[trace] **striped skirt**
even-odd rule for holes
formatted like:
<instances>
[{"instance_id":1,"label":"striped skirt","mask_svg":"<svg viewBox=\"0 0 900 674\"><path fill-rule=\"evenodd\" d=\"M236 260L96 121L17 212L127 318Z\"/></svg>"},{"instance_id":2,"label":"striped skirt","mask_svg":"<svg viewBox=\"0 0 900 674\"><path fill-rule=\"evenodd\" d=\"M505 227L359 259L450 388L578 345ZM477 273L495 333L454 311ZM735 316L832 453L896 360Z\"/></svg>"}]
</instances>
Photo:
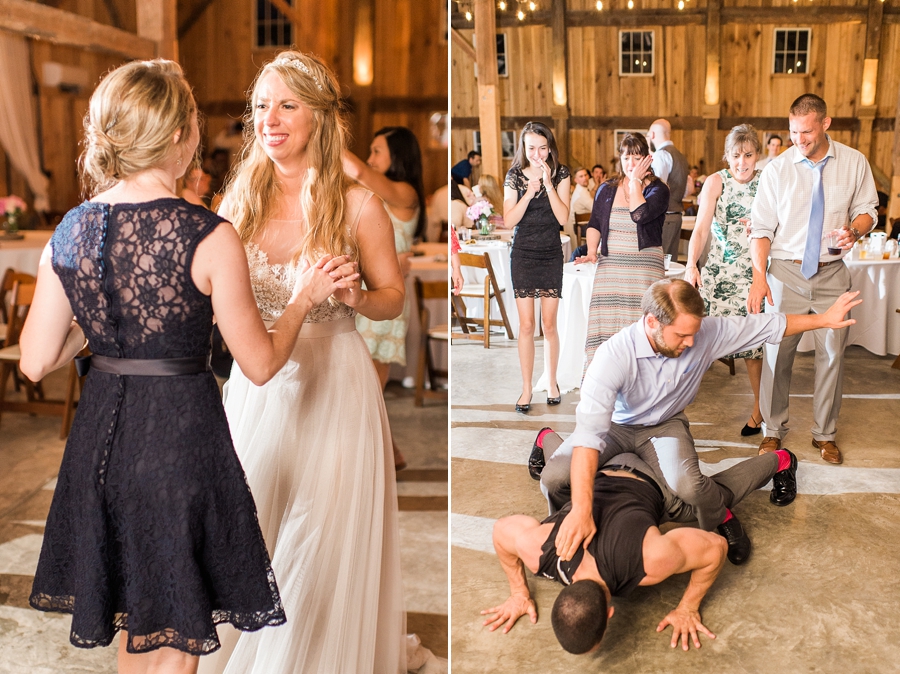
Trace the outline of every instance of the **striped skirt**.
<instances>
[{"instance_id":1,"label":"striped skirt","mask_svg":"<svg viewBox=\"0 0 900 674\"><path fill-rule=\"evenodd\" d=\"M599 257L591 297L586 348L585 370L590 363L597 348L620 330L641 318L641 298L648 287L664 277L664 255L661 247L652 247L639 250L636 225L631 219L628 209L617 207L611 210L608 244L608 256Z\"/></svg>"}]
</instances>

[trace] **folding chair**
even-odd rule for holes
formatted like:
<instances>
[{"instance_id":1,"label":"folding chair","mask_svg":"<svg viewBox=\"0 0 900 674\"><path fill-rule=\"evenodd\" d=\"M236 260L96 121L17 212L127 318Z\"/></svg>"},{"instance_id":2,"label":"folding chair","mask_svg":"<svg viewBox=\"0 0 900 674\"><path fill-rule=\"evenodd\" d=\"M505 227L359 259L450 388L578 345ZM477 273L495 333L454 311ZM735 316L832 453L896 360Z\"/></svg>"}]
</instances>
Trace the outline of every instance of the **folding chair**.
<instances>
[{"instance_id":1,"label":"folding chair","mask_svg":"<svg viewBox=\"0 0 900 674\"><path fill-rule=\"evenodd\" d=\"M581 246L586 236L586 226L590 220L591 214L589 213L584 213L580 214L576 213L575 216L576 248Z\"/></svg>"},{"instance_id":2,"label":"folding chair","mask_svg":"<svg viewBox=\"0 0 900 674\"><path fill-rule=\"evenodd\" d=\"M453 333L454 337L466 339L482 340L485 348L490 348L490 326L501 326L505 328L509 339L515 339L508 319L502 296L504 290L498 282L490 260L489 254L478 255L467 253L459 253L461 266L478 268L487 271L483 283L466 283L458 295L451 296L456 317L462 329L462 333ZM484 318L471 318L467 317L463 298L482 298L484 305ZM491 299L496 300L502 319L490 319ZM480 325L483 327L483 334L468 331L470 326L474 328Z\"/></svg>"},{"instance_id":3,"label":"folding chair","mask_svg":"<svg viewBox=\"0 0 900 674\"><path fill-rule=\"evenodd\" d=\"M424 398L436 398L446 401L449 397L446 389L442 390L438 389L437 378L447 379L449 373L445 370L440 370L435 367L431 351L432 342L448 344L450 335L449 326L445 323L430 328L430 311L424 303L428 300L446 300L449 295L449 283L445 281L438 281L432 282L422 281L418 277L414 279L417 306L420 323L420 337L419 360L416 377L415 392L415 406L420 407L424 406ZM429 389L425 388L426 374L430 385Z\"/></svg>"}]
</instances>

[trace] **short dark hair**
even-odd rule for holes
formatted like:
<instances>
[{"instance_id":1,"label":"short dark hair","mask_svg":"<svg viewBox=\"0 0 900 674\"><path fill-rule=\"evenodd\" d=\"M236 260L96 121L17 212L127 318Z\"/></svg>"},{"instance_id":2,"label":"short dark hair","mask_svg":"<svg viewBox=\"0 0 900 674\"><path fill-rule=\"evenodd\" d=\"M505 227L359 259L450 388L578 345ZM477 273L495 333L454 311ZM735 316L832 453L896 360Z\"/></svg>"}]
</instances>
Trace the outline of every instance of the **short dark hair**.
<instances>
[{"instance_id":1,"label":"short dark hair","mask_svg":"<svg viewBox=\"0 0 900 674\"><path fill-rule=\"evenodd\" d=\"M827 116L827 104L822 98L814 94L803 94L794 101L791 106L789 112L790 116L804 116L811 113L815 113L819 122Z\"/></svg>"},{"instance_id":2,"label":"short dark hair","mask_svg":"<svg viewBox=\"0 0 900 674\"><path fill-rule=\"evenodd\" d=\"M591 172L593 172L593 170L598 168L605 172L605 170L603 166L599 164L595 164L591 169Z\"/></svg>"},{"instance_id":3,"label":"short dark hair","mask_svg":"<svg viewBox=\"0 0 900 674\"><path fill-rule=\"evenodd\" d=\"M562 648L573 655L587 653L599 644L607 627L608 611L607 596L600 584L592 580L580 580L562 589L557 598L552 609L551 620L554 632Z\"/></svg>"},{"instance_id":4,"label":"short dark hair","mask_svg":"<svg viewBox=\"0 0 900 674\"><path fill-rule=\"evenodd\" d=\"M481 157L481 153L477 151L473 150L468 152L467 158L470 160L474 159L476 157Z\"/></svg>"},{"instance_id":5,"label":"short dark hair","mask_svg":"<svg viewBox=\"0 0 900 674\"><path fill-rule=\"evenodd\" d=\"M647 315L652 315L664 326L671 325L679 314L687 314L702 319L705 315L705 305L699 292L692 284L680 279L663 279L651 285L644 293L641 304L642 314Z\"/></svg>"},{"instance_id":6,"label":"short dark hair","mask_svg":"<svg viewBox=\"0 0 900 674\"><path fill-rule=\"evenodd\" d=\"M776 139L781 143L783 144L783 140L780 136L776 134L772 134L768 139L766 143L768 145L771 141Z\"/></svg>"}]
</instances>

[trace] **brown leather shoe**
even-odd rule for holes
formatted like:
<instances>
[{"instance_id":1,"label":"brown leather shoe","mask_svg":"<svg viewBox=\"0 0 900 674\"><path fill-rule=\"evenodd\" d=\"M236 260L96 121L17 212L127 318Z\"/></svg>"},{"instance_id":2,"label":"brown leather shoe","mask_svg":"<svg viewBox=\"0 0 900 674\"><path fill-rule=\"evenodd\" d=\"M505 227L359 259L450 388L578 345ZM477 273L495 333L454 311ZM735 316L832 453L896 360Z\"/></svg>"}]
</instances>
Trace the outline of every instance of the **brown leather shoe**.
<instances>
[{"instance_id":1,"label":"brown leather shoe","mask_svg":"<svg viewBox=\"0 0 900 674\"><path fill-rule=\"evenodd\" d=\"M836 444L832 441L818 441L813 438L812 446L820 451L822 459L827 462L833 464L842 464L842 455Z\"/></svg>"},{"instance_id":2,"label":"brown leather shoe","mask_svg":"<svg viewBox=\"0 0 900 674\"><path fill-rule=\"evenodd\" d=\"M766 436L760 444L758 454L760 455L782 449L781 439L773 436Z\"/></svg>"}]
</instances>

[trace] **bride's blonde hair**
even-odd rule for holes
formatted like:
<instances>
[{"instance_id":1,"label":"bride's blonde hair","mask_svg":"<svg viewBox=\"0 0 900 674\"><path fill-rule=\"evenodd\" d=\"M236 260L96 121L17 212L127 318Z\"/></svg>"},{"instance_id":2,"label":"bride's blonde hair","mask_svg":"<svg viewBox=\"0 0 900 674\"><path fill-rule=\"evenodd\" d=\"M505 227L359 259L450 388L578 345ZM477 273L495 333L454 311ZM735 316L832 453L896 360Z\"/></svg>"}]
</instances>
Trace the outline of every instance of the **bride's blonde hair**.
<instances>
[{"instance_id":1,"label":"bride's blonde hair","mask_svg":"<svg viewBox=\"0 0 900 674\"><path fill-rule=\"evenodd\" d=\"M229 177L226 187L228 214L240 237L245 243L261 230L272 214L278 194L274 166L255 135L254 115L256 108L259 84L265 74L276 73L295 97L313 113L313 128L307 146L308 169L299 197L301 208L306 217L307 228L304 240L294 258L295 262L303 258L312 261L323 254L358 256L358 248L344 222L345 196L350 184L343 171L342 151L347 145L348 131L340 89L332 72L315 56L289 50L279 54L259 71L249 93L248 108L244 117L244 142L238 162Z\"/></svg>"}]
</instances>

